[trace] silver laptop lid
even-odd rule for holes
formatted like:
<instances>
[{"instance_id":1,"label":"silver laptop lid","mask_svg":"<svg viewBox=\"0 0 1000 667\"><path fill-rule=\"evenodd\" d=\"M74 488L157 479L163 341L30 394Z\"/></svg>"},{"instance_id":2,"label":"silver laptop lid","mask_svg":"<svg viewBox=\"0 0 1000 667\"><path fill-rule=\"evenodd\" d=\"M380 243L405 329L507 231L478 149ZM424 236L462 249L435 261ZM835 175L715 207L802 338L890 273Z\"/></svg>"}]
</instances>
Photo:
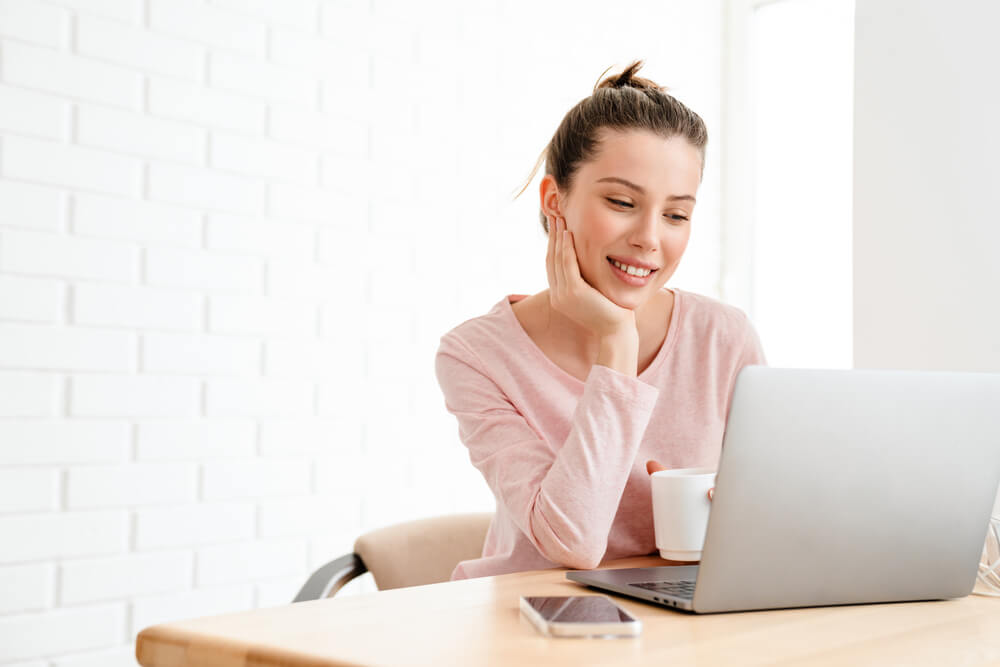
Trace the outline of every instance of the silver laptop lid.
<instances>
[{"instance_id":1,"label":"silver laptop lid","mask_svg":"<svg viewBox=\"0 0 1000 667\"><path fill-rule=\"evenodd\" d=\"M1000 478L1000 374L917 371L784 369L750 365L737 378L723 442L723 451L694 600L696 611L718 611L959 597L971 592Z\"/></svg>"}]
</instances>

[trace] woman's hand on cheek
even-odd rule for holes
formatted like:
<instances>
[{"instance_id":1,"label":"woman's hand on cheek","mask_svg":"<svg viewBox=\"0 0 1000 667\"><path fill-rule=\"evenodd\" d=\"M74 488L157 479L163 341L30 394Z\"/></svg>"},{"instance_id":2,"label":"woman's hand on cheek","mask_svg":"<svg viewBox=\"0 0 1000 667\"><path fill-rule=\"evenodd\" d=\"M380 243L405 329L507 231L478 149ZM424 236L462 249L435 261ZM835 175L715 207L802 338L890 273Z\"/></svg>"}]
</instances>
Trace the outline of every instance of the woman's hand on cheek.
<instances>
[{"instance_id":1,"label":"woman's hand on cheek","mask_svg":"<svg viewBox=\"0 0 1000 667\"><path fill-rule=\"evenodd\" d=\"M550 303L554 308L590 331L599 338L616 334L637 332L634 311L617 305L584 280L581 274L572 233L566 230L566 223L564 217L549 218L549 241L546 259L546 266L550 290Z\"/></svg>"}]
</instances>

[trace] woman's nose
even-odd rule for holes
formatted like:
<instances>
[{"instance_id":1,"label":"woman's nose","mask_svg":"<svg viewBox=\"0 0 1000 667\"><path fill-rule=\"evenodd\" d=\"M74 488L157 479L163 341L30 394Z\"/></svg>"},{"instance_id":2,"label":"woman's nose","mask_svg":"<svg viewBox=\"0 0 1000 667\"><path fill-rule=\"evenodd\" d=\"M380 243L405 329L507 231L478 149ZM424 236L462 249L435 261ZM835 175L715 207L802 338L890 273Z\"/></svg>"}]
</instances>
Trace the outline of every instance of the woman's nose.
<instances>
[{"instance_id":1,"label":"woman's nose","mask_svg":"<svg viewBox=\"0 0 1000 667\"><path fill-rule=\"evenodd\" d=\"M659 213L651 213L649 214L637 217L636 227L632 230L632 243L637 246L649 249L654 248L658 240Z\"/></svg>"}]
</instances>

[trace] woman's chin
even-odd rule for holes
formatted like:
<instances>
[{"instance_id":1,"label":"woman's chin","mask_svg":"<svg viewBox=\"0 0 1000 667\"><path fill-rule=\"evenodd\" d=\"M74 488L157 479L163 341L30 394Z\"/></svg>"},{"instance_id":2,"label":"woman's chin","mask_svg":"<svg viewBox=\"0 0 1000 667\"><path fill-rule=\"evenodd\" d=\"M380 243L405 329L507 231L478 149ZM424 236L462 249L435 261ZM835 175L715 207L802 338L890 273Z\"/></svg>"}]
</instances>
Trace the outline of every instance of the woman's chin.
<instances>
[{"instance_id":1,"label":"woman's chin","mask_svg":"<svg viewBox=\"0 0 1000 667\"><path fill-rule=\"evenodd\" d=\"M622 294L602 292L608 299L620 307L631 310L635 310L644 303L646 299L640 298L640 296L636 294L632 295L622 295Z\"/></svg>"}]
</instances>

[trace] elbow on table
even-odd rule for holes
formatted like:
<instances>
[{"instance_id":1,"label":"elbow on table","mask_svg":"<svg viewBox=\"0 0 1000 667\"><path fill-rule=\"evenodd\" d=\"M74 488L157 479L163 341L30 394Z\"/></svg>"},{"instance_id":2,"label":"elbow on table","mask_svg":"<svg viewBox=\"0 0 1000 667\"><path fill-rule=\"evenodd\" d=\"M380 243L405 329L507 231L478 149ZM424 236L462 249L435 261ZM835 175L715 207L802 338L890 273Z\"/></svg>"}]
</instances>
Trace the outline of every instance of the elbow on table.
<instances>
[{"instance_id":1,"label":"elbow on table","mask_svg":"<svg viewBox=\"0 0 1000 667\"><path fill-rule=\"evenodd\" d=\"M567 561L564 566L574 569L583 570L590 570L595 569L600 565L601 557L575 557Z\"/></svg>"},{"instance_id":2,"label":"elbow on table","mask_svg":"<svg viewBox=\"0 0 1000 667\"><path fill-rule=\"evenodd\" d=\"M577 569L595 569L603 558L607 548L607 539L595 539L596 533L575 529L570 525L561 525L558 530L539 510L529 515L527 536L542 556L559 566Z\"/></svg>"},{"instance_id":3,"label":"elbow on table","mask_svg":"<svg viewBox=\"0 0 1000 667\"><path fill-rule=\"evenodd\" d=\"M583 570L588 570L597 568L602 560L603 552L599 554L592 550L588 550L584 548L572 548L574 549L561 550L557 553L551 554L544 554L548 559L561 567Z\"/></svg>"}]
</instances>

